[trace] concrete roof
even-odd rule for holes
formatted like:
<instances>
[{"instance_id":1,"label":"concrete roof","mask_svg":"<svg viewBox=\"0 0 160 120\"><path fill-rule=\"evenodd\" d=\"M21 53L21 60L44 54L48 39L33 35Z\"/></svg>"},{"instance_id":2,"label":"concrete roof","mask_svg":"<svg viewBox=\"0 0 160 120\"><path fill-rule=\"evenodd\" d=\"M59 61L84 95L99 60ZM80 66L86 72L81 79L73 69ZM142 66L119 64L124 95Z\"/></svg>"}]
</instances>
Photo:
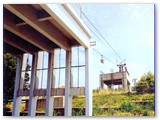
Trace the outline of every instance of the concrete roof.
<instances>
[{"instance_id":1,"label":"concrete roof","mask_svg":"<svg viewBox=\"0 0 160 120\"><path fill-rule=\"evenodd\" d=\"M56 48L62 48L66 50L70 50L72 46L76 46L81 45L87 49L90 45L91 34L89 32L87 28L82 21L69 4L4 4L4 51L7 52L17 55L24 53L28 53L33 54L38 51L43 50L43 51L52 52Z\"/></svg>"}]
</instances>

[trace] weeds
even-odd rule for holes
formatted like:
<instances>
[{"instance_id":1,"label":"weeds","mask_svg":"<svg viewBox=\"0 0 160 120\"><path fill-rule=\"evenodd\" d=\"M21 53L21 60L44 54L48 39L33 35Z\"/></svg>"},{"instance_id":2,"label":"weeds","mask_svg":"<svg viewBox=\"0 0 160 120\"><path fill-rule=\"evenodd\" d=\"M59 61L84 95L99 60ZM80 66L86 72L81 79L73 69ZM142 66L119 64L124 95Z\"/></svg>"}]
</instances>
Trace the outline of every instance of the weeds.
<instances>
[{"instance_id":1,"label":"weeds","mask_svg":"<svg viewBox=\"0 0 160 120\"><path fill-rule=\"evenodd\" d=\"M93 116L98 116L104 113L104 110L100 108L96 107L97 108L93 108Z\"/></svg>"},{"instance_id":2,"label":"weeds","mask_svg":"<svg viewBox=\"0 0 160 120\"><path fill-rule=\"evenodd\" d=\"M83 116L84 115L83 110L83 108L79 108L78 110L74 110L73 108L72 112L72 116Z\"/></svg>"},{"instance_id":3,"label":"weeds","mask_svg":"<svg viewBox=\"0 0 160 120\"><path fill-rule=\"evenodd\" d=\"M43 108L39 108L38 107L37 112L44 112L46 110Z\"/></svg>"},{"instance_id":4,"label":"weeds","mask_svg":"<svg viewBox=\"0 0 160 120\"><path fill-rule=\"evenodd\" d=\"M134 107L133 103L129 102L124 102L121 106L121 108L120 106L121 111L130 112L131 112L131 111Z\"/></svg>"},{"instance_id":5,"label":"weeds","mask_svg":"<svg viewBox=\"0 0 160 120\"><path fill-rule=\"evenodd\" d=\"M53 116L60 116L62 114L59 112L53 111Z\"/></svg>"},{"instance_id":6,"label":"weeds","mask_svg":"<svg viewBox=\"0 0 160 120\"><path fill-rule=\"evenodd\" d=\"M154 102L153 101L149 101L145 106L144 108L150 110L154 110Z\"/></svg>"}]
</instances>

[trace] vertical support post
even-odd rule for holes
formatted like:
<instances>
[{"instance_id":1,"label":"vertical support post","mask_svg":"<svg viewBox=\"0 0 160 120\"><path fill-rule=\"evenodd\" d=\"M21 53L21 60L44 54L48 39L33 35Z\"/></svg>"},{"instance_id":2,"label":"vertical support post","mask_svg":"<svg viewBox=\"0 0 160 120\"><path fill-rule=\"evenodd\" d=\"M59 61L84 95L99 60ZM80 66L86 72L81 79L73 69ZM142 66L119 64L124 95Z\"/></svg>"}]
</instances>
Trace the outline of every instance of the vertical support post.
<instances>
[{"instance_id":1,"label":"vertical support post","mask_svg":"<svg viewBox=\"0 0 160 120\"><path fill-rule=\"evenodd\" d=\"M20 111L21 99L23 97L18 97L17 94L19 87L21 76L22 63L23 57L21 56L20 55L17 59L17 65L16 74L15 85L14 90L13 103L12 116L19 116L20 115Z\"/></svg>"},{"instance_id":2,"label":"vertical support post","mask_svg":"<svg viewBox=\"0 0 160 120\"><path fill-rule=\"evenodd\" d=\"M103 80L99 81L101 82L101 89L104 89L104 84Z\"/></svg>"},{"instance_id":3,"label":"vertical support post","mask_svg":"<svg viewBox=\"0 0 160 120\"><path fill-rule=\"evenodd\" d=\"M38 57L38 53L35 53L33 56L32 65L31 80L30 87L29 100L28 115L29 116L35 116L36 111L37 97L33 96L34 88L35 85L33 84L35 84L36 76L37 63Z\"/></svg>"},{"instance_id":4,"label":"vertical support post","mask_svg":"<svg viewBox=\"0 0 160 120\"><path fill-rule=\"evenodd\" d=\"M89 48L85 48L85 98L86 100L85 99L86 103L85 115L88 116L92 116L92 91L90 83L91 83L91 69L92 71L91 66L91 53L92 55L91 51L92 53L92 48L91 47Z\"/></svg>"},{"instance_id":5,"label":"vertical support post","mask_svg":"<svg viewBox=\"0 0 160 120\"><path fill-rule=\"evenodd\" d=\"M112 85L110 83L108 86L108 90L111 91L112 89Z\"/></svg>"},{"instance_id":6,"label":"vertical support post","mask_svg":"<svg viewBox=\"0 0 160 120\"><path fill-rule=\"evenodd\" d=\"M65 79L66 79L65 82L65 116L71 116L72 112L72 98L70 94L70 90L71 78L71 52L70 51L66 51L66 64Z\"/></svg>"},{"instance_id":7,"label":"vertical support post","mask_svg":"<svg viewBox=\"0 0 160 120\"><path fill-rule=\"evenodd\" d=\"M126 77L125 76L124 83L125 83L124 85L125 87L124 86L125 91L128 91L128 86Z\"/></svg>"},{"instance_id":8,"label":"vertical support post","mask_svg":"<svg viewBox=\"0 0 160 120\"><path fill-rule=\"evenodd\" d=\"M123 89L122 87L123 91L125 91L124 86L124 74L122 72L122 85Z\"/></svg>"},{"instance_id":9,"label":"vertical support post","mask_svg":"<svg viewBox=\"0 0 160 120\"><path fill-rule=\"evenodd\" d=\"M53 71L54 57L54 53L49 53L48 66L48 72L47 85L47 89L46 93L47 91L46 96L46 111L45 115L48 116L53 116L53 108L54 102L53 104L54 100L54 98L55 97L51 96L51 89L52 85L51 87L52 82L52 78L54 83L55 80L53 78Z\"/></svg>"},{"instance_id":10,"label":"vertical support post","mask_svg":"<svg viewBox=\"0 0 160 120\"><path fill-rule=\"evenodd\" d=\"M100 89L103 89L104 88L104 84L102 76L102 73L99 77L99 79Z\"/></svg>"},{"instance_id":11,"label":"vertical support post","mask_svg":"<svg viewBox=\"0 0 160 120\"><path fill-rule=\"evenodd\" d=\"M114 87L113 80L113 73L111 73L111 91L114 91Z\"/></svg>"},{"instance_id":12,"label":"vertical support post","mask_svg":"<svg viewBox=\"0 0 160 120\"><path fill-rule=\"evenodd\" d=\"M122 73L123 77L123 90L126 91L128 90L127 82L127 78L126 77L125 72Z\"/></svg>"},{"instance_id":13,"label":"vertical support post","mask_svg":"<svg viewBox=\"0 0 160 120\"><path fill-rule=\"evenodd\" d=\"M127 90L130 91L130 82L129 85L127 81L128 86L127 84Z\"/></svg>"}]
</instances>

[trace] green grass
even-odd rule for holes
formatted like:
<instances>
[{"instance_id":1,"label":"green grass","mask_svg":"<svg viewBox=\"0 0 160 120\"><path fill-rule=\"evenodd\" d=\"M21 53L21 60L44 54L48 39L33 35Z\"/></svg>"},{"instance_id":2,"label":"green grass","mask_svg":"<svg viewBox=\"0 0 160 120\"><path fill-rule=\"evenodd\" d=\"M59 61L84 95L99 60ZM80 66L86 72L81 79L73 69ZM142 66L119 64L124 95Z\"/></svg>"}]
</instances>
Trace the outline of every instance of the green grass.
<instances>
[{"instance_id":1,"label":"green grass","mask_svg":"<svg viewBox=\"0 0 160 120\"><path fill-rule=\"evenodd\" d=\"M114 91L100 90L94 90L93 95L93 116L154 116L154 94L137 94L120 91L112 92ZM72 102L73 107L85 107L85 97L83 96L74 96ZM107 110L101 109L103 108L107 108Z\"/></svg>"}]
</instances>

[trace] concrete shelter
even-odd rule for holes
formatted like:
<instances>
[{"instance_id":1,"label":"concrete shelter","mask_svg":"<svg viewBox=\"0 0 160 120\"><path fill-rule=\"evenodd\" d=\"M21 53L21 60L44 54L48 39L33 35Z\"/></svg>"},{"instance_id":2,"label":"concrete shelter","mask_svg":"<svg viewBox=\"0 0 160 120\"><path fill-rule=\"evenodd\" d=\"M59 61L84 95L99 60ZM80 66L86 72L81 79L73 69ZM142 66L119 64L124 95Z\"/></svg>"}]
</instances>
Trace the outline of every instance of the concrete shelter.
<instances>
[{"instance_id":1,"label":"concrete shelter","mask_svg":"<svg viewBox=\"0 0 160 120\"><path fill-rule=\"evenodd\" d=\"M69 4L4 4L4 41L4 49L5 53L9 53L15 55L17 58L17 66L15 86L14 93L13 103L12 116L20 116L20 107L22 96L29 96L28 111L28 116L35 116L36 110L36 105L38 96L46 96L46 106L45 116L52 116L54 108L52 107L54 102L54 96L65 96L65 116L72 116L72 95L85 95L86 108L85 115L88 116L92 116L92 90L90 89L91 75L91 56L92 49L90 43L91 35L86 27L78 15L77 15ZM72 53L71 48L74 46L83 46L85 49L85 87L71 87L71 65L72 61L71 57ZM66 51L65 70L65 89L58 88L54 88L55 82L54 75L57 74L53 72L53 66L56 62L54 56L54 50L61 48ZM47 80L47 84L46 89L38 89L38 84L35 80L39 79L38 67L41 66L41 59L39 56L39 51L44 51L48 53L48 57ZM26 74L22 73L23 69L26 68L26 62L27 60L26 53L32 54L32 62L30 70L31 70L30 83L28 83L29 89L24 89L24 80Z\"/></svg>"},{"instance_id":2,"label":"concrete shelter","mask_svg":"<svg viewBox=\"0 0 160 120\"><path fill-rule=\"evenodd\" d=\"M129 89L130 83L129 79L129 75L128 71L122 71L120 72L109 73L103 74L105 73L100 74L99 78L100 82L100 88L104 89L102 88L104 88L104 84L108 86L109 90L111 89L113 85L122 85L122 89L125 91L128 91Z\"/></svg>"}]
</instances>

